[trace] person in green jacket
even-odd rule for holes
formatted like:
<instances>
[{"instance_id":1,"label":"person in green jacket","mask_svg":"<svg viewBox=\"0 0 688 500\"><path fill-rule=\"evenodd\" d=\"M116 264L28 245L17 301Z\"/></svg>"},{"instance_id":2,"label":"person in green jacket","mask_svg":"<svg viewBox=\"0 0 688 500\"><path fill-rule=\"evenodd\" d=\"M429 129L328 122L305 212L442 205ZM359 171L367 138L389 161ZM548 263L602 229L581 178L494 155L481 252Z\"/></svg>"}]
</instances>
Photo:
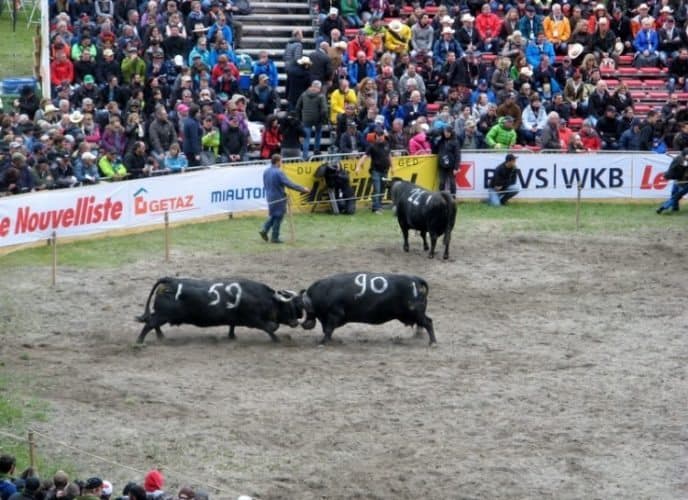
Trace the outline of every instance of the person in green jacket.
<instances>
[{"instance_id":1,"label":"person in green jacket","mask_svg":"<svg viewBox=\"0 0 688 500\"><path fill-rule=\"evenodd\" d=\"M202 163L205 165L212 165L216 163L220 144L220 134L219 130L215 125L215 121L213 115L208 115L203 118L202 128L203 128L201 141L202 147Z\"/></svg>"},{"instance_id":2,"label":"person in green jacket","mask_svg":"<svg viewBox=\"0 0 688 500\"><path fill-rule=\"evenodd\" d=\"M508 115L499 119L495 125L489 130L485 138L485 140L489 148L496 149L508 149L516 143L517 135L513 127L514 125L514 118Z\"/></svg>"},{"instance_id":3,"label":"person in green jacket","mask_svg":"<svg viewBox=\"0 0 688 500\"><path fill-rule=\"evenodd\" d=\"M359 1L357 0L341 0L340 7L341 5L340 12L346 23L349 28L359 28L364 25L361 19L358 15Z\"/></svg>"},{"instance_id":4,"label":"person in green jacket","mask_svg":"<svg viewBox=\"0 0 688 500\"><path fill-rule=\"evenodd\" d=\"M105 153L98 162L99 169L105 178L111 180L119 180L123 178L127 175L126 167L119 161L117 161L116 152L112 150L106 150Z\"/></svg>"},{"instance_id":5,"label":"person in green jacket","mask_svg":"<svg viewBox=\"0 0 688 500\"><path fill-rule=\"evenodd\" d=\"M127 50L128 55L123 59L121 64L122 80L127 85L131 83L135 74L140 74L142 81L145 80L146 72L146 64L144 60L139 57L137 48L131 45Z\"/></svg>"}]
</instances>

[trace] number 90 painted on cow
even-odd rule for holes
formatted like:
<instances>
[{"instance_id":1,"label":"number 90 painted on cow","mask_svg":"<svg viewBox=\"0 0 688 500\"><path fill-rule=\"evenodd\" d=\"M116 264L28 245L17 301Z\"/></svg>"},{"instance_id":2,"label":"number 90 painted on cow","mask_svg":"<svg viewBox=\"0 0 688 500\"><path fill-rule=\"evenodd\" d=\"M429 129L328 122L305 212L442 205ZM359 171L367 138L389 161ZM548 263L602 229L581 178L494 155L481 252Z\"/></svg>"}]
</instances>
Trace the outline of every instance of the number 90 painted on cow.
<instances>
[{"instance_id":1,"label":"number 90 painted on cow","mask_svg":"<svg viewBox=\"0 0 688 500\"><path fill-rule=\"evenodd\" d=\"M349 323L382 324L396 319L406 325L423 328L428 332L430 345L436 343L432 319L425 315L429 290L427 282L420 277L409 275L362 272L333 275L315 282L306 290L300 292L307 319L302 324L303 329L311 329L315 327L316 319L320 321L324 335L320 343L326 343L331 340L334 329Z\"/></svg>"}]
</instances>

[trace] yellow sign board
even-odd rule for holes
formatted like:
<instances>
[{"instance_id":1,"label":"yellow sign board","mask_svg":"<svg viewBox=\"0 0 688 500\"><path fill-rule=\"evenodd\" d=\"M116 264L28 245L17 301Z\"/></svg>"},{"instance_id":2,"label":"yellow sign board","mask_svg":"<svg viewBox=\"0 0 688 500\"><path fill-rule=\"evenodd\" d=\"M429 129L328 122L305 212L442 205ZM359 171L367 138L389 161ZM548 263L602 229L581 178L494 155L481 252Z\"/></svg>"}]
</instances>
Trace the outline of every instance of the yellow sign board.
<instances>
[{"instance_id":1,"label":"yellow sign board","mask_svg":"<svg viewBox=\"0 0 688 500\"><path fill-rule=\"evenodd\" d=\"M307 161L283 164L283 169L288 178L299 185L309 187L312 192L307 195L302 195L292 190L288 190L292 206L296 211L320 211L329 210L329 199L324 179L315 177L316 171L325 161L318 162L314 161ZM437 155L420 155L418 156L397 156L392 158L392 167L389 173L389 177L397 177L414 183L428 190L437 190L439 184ZM369 164L367 160L359 173L354 172L359 158L353 157L347 157L341 160L341 164L348 173L351 186L358 204L363 203L370 204L373 188L372 182L369 172Z\"/></svg>"}]
</instances>

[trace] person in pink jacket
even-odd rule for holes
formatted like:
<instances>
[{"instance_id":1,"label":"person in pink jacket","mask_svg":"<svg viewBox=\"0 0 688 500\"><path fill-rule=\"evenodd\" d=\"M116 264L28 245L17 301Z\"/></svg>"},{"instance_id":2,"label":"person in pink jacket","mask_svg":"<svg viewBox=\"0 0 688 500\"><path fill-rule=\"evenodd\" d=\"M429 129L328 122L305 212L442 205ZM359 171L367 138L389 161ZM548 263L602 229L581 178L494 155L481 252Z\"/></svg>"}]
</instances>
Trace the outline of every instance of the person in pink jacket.
<instances>
[{"instance_id":1,"label":"person in pink jacket","mask_svg":"<svg viewBox=\"0 0 688 500\"><path fill-rule=\"evenodd\" d=\"M420 155L431 154L431 145L426 135L429 130L429 125L426 123L422 123L417 126L417 133L410 138L409 143L409 151L410 155Z\"/></svg>"}]
</instances>

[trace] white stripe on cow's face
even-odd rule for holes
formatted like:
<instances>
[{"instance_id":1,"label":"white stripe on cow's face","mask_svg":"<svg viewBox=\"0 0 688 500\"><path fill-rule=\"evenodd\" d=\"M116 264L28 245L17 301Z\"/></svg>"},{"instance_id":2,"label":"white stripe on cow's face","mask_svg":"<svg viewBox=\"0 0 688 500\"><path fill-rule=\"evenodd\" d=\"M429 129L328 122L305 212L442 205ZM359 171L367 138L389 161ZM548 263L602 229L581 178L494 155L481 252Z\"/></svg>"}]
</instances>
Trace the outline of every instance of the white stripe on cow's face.
<instances>
[{"instance_id":1,"label":"white stripe on cow's face","mask_svg":"<svg viewBox=\"0 0 688 500\"><path fill-rule=\"evenodd\" d=\"M412 281L411 283L412 287L413 297L416 298L418 297L418 292L417 287L415 281Z\"/></svg>"},{"instance_id":2,"label":"white stripe on cow's face","mask_svg":"<svg viewBox=\"0 0 688 500\"><path fill-rule=\"evenodd\" d=\"M175 300L179 300L180 297L182 292L183 284L180 282L177 287L177 290L175 296Z\"/></svg>"}]
</instances>

